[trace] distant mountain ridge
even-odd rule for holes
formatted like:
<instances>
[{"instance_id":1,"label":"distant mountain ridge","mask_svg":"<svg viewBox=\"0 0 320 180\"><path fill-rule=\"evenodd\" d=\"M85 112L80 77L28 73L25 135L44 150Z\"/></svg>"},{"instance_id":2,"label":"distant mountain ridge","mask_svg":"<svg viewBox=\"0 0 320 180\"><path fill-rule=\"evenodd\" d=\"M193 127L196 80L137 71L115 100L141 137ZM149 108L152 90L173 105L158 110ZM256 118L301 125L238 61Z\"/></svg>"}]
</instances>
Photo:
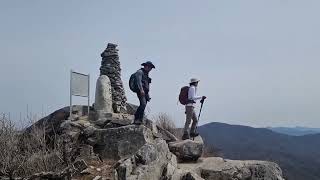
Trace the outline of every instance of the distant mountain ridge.
<instances>
[{"instance_id":1,"label":"distant mountain ridge","mask_svg":"<svg viewBox=\"0 0 320 180\"><path fill-rule=\"evenodd\" d=\"M199 127L198 129L206 144L212 145L220 150L224 157L233 159L248 160L255 159L273 161L279 164L283 171L288 180L320 180L320 134L312 134L301 136L292 136L276 132L266 128L253 128L248 126L232 125L222 123L214 122Z\"/></svg>"},{"instance_id":2,"label":"distant mountain ridge","mask_svg":"<svg viewBox=\"0 0 320 180\"><path fill-rule=\"evenodd\" d=\"M267 127L267 129L269 129L275 132L276 132L289 135L296 136L300 136L312 134L316 134L320 133L320 128L316 128L300 127Z\"/></svg>"}]
</instances>

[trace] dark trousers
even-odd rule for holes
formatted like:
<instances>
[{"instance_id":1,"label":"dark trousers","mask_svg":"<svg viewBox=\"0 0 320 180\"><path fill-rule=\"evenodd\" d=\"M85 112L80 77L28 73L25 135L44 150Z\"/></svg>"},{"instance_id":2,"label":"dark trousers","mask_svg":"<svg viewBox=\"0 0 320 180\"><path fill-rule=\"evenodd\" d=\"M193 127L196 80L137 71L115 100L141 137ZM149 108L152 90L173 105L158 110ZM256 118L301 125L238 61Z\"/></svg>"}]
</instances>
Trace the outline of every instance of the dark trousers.
<instances>
[{"instance_id":1,"label":"dark trousers","mask_svg":"<svg viewBox=\"0 0 320 180\"><path fill-rule=\"evenodd\" d=\"M137 92L137 96L139 100L140 104L135 113L135 121L140 121L142 122L144 116L144 112L147 104L147 101L146 96L142 96L138 93Z\"/></svg>"}]
</instances>

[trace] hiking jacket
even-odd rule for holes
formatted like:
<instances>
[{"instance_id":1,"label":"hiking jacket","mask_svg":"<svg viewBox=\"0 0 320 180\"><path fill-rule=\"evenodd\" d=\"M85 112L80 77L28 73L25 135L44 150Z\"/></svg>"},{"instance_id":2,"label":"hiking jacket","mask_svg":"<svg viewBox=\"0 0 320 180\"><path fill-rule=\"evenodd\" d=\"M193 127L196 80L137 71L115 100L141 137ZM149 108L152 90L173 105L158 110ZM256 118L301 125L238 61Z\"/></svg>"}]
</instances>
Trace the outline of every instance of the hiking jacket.
<instances>
[{"instance_id":1,"label":"hiking jacket","mask_svg":"<svg viewBox=\"0 0 320 180\"><path fill-rule=\"evenodd\" d=\"M189 103L185 106L193 106L193 108L197 100L201 100L202 98L202 96L197 96L197 88L195 86L191 85L189 88L188 93L188 100L194 101L191 103Z\"/></svg>"},{"instance_id":2,"label":"hiking jacket","mask_svg":"<svg viewBox=\"0 0 320 180\"><path fill-rule=\"evenodd\" d=\"M144 94L148 94L149 90L150 90L149 86L151 82L151 78L149 78L149 76L148 72L147 72L142 68L138 70L135 75L136 75L137 84L139 91L143 90L146 93Z\"/></svg>"}]
</instances>

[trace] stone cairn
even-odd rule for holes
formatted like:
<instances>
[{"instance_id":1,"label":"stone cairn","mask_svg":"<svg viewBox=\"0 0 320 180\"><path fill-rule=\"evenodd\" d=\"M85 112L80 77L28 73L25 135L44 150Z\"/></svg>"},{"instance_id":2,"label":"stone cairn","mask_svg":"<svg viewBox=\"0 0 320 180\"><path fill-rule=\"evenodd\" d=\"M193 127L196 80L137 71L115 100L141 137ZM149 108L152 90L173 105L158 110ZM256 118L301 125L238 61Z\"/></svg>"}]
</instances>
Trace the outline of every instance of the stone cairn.
<instances>
[{"instance_id":1,"label":"stone cairn","mask_svg":"<svg viewBox=\"0 0 320 180\"><path fill-rule=\"evenodd\" d=\"M113 104L112 102L113 111L116 113L126 113L126 102L127 100L123 86L123 83L121 79L121 72L120 63L119 59L117 46L116 44L108 43L107 47L101 54L102 60L100 70L100 75L107 75L109 78L111 83L112 99Z\"/></svg>"}]
</instances>

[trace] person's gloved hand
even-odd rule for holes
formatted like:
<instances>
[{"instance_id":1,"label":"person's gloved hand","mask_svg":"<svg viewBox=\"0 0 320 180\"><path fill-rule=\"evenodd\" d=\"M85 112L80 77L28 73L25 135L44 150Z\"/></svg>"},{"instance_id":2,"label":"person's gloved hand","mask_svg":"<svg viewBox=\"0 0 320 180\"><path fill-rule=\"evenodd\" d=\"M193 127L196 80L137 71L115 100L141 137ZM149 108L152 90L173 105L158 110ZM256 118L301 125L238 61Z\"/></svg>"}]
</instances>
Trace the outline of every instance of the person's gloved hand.
<instances>
[{"instance_id":1,"label":"person's gloved hand","mask_svg":"<svg viewBox=\"0 0 320 180\"><path fill-rule=\"evenodd\" d=\"M200 102L203 103L204 103L204 101L207 97L206 96L202 96L202 98Z\"/></svg>"}]
</instances>

